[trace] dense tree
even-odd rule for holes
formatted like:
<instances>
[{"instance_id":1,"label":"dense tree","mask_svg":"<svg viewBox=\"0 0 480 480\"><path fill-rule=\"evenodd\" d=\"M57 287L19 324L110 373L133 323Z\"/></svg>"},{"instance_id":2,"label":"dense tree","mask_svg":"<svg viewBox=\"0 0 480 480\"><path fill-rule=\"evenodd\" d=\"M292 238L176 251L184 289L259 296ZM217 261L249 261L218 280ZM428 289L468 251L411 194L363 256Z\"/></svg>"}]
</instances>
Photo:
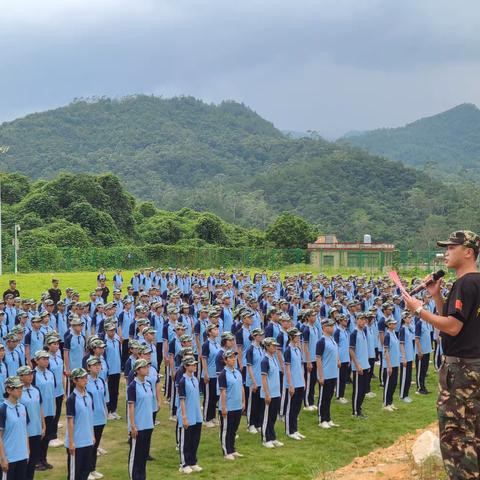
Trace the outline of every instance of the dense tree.
<instances>
[{"instance_id":1,"label":"dense tree","mask_svg":"<svg viewBox=\"0 0 480 480\"><path fill-rule=\"evenodd\" d=\"M266 238L276 246L279 248L306 248L308 243L314 241L316 237L316 233L306 221L300 217L287 212L284 212L278 216L275 222L269 226L266 232Z\"/></svg>"}]
</instances>

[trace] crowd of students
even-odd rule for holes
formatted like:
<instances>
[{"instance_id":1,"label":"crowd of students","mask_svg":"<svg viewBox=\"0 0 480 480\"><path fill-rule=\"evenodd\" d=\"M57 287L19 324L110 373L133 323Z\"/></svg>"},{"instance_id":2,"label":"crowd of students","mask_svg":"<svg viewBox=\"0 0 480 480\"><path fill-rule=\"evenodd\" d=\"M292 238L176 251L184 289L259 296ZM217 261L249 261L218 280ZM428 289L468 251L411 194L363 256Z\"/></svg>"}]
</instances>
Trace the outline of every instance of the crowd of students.
<instances>
[{"instance_id":1,"label":"crowd of students","mask_svg":"<svg viewBox=\"0 0 480 480\"><path fill-rule=\"evenodd\" d=\"M163 397L168 403L171 420L176 422L176 445L180 459L179 471L186 474L202 471L196 455L203 428L219 428L220 448L227 462L243 457L236 447L237 431L245 413L247 432L260 435L264 448L281 448L285 444L277 438L275 427L280 420L287 440L302 441L306 437L297 429L300 411L316 411L321 429L338 428L331 416L331 400L350 405L355 419L367 419L362 409L365 398L375 398L370 382L377 377L383 389L383 410L395 412L394 398L411 404L409 393L414 363L417 395L429 394L424 382L433 352L435 367L440 363L441 345L437 332L405 309L397 288L386 277L372 278L302 274L288 275L258 273L253 276L237 270L206 273L143 269L125 283L120 270L113 277L113 300L104 270L99 273L95 289L85 301L71 288L67 288L63 299L57 278L39 300L21 297L15 281L11 281L0 302L0 388L4 398L0 408L0 457L5 479L33 479L35 471L54 468L48 461L48 449L66 445L68 479L89 480L103 478L96 465L97 456L105 452L100 445L106 422L120 420L119 393L124 378L127 405L125 409L130 448L127 472L132 480L145 480L153 430L159 422L156 417ZM58 437L64 401L66 416L64 443ZM435 307L427 293L423 298L425 307L433 311ZM350 402L346 398L346 384L352 384Z\"/></svg>"}]
</instances>

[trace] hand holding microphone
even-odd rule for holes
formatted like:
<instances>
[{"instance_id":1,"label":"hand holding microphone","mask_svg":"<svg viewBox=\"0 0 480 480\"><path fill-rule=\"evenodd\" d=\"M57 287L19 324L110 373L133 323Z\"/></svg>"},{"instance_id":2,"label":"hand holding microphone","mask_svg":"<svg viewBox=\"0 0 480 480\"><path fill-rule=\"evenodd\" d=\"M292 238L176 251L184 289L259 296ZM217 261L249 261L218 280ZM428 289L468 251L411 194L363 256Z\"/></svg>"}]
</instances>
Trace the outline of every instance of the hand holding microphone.
<instances>
[{"instance_id":1,"label":"hand holding microphone","mask_svg":"<svg viewBox=\"0 0 480 480\"><path fill-rule=\"evenodd\" d=\"M438 270L437 272L433 273L427 277L418 285L409 292L409 295L412 296L417 294L425 289L429 286L435 283L443 277L445 276L445 272L442 270Z\"/></svg>"}]
</instances>

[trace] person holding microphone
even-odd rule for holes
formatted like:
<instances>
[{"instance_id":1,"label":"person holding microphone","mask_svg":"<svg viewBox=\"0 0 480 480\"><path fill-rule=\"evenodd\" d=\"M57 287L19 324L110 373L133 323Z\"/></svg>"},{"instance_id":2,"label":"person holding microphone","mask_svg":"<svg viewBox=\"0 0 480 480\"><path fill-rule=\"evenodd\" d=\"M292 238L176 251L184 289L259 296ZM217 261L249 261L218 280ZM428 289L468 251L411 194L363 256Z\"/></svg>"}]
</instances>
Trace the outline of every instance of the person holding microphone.
<instances>
[{"instance_id":1,"label":"person holding microphone","mask_svg":"<svg viewBox=\"0 0 480 480\"><path fill-rule=\"evenodd\" d=\"M471 231L464 230L453 232L446 241L438 241L436 245L446 248L445 259L446 267L455 270L456 279L445 301L442 296L442 279L435 281L429 276L423 282L435 303L436 313L427 310L421 300L415 298L404 291L403 296L407 308L418 317L440 331L444 356L439 372L439 393L437 401L437 409L439 421L440 445L446 471L450 479L470 479L479 478L480 470L479 466L480 452L478 445L478 437L480 421L480 332L479 323L480 301L480 274L477 267L477 261L480 248L480 236Z\"/></svg>"}]
</instances>

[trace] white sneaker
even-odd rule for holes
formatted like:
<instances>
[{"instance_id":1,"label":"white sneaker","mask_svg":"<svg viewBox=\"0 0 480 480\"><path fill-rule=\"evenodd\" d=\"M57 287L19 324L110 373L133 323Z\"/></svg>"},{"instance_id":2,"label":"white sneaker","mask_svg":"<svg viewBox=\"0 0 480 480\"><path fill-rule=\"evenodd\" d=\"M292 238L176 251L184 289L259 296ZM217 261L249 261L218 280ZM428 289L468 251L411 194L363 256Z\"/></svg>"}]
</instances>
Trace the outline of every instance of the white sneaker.
<instances>
[{"instance_id":1,"label":"white sneaker","mask_svg":"<svg viewBox=\"0 0 480 480\"><path fill-rule=\"evenodd\" d=\"M392 410L397 411L398 410L398 406L397 408L394 404L389 405L391 406Z\"/></svg>"},{"instance_id":2,"label":"white sneaker","mask_svg":"<svg viewBox=\"0 0 480 480\"><path fill-rule=\"evenodd\" d=\"M408 404L413 402L413 400L409 397L408 396L401 399L402 402L403 400L403 402Z\"/></svg>"},{"instance_id":3,"label":"white sneaker","mask_svg":"<svg viewBox=\"0 0 480 480\"><path fill-rule=\"evenodd\" d=\"M256 429L258 433L261 433L262 432L262 428L260 427L259 427Z\"/></svg>"},{"instance_id":4,"label":"white sneaker","mask_svg":"<svg viewBox=\"0 0 480 480\"><path fill-rule=\"evenodd\" d=\"M98 451L100 454L101 455L106 455L108 453L107 450L104 449L100 447L98 447Z\"/></svg>"},{"instance_id":5,"label":"white sneaker","mask_svg":"<svg viewBox=\"0 0 480 480\"><path fill-rule=\"evenodd\" d=\"M285 444L277 440L273 440L272 442L275 447L283 447L284 445Z\"/></svg>"},{"instance_id":6,"label":"white sneaker","mask_svg":"<svg viewBox=\"0 0 480 480\"><path fill-rule=\"evenodd\" d=\"M316 410L314 411L318 410L318 407L315 405L310 406L312 407L312 410Z\"/></svg>"},{"instance_id":7,"label":"white sneaker","mask_svg":"<svg viewBox=\"0 0 480 480\"><path fill-rule=\"evenodd\" d=\"M332 427L338 427L340 426L332 421L331 421L329 422L328 422L331 428Z\"/></svg>"},{"instance_id":8,"label":"white sneaker","mask_svg":"<svg viewBox=\"0 0 480 480\"><path fill-rule=\"evenodd\" d=\"M122 417L117 414L117 412L114 412L112 413L115 418L115 420L120 420Z\"/></svg>"},{"instance_id":9,"label":"white sneaker","mask_svg":"<svg viewBox=\"0 0 480 480\"><path fill-rule=\"evenodd\" d=\"M100 479L104 477L104 475L96 471L92 471L90 475L94 476L95 479Z\"/></svg>"},{"instance_id":10,"label":"white sneaker","mask_svg":"<svg viewBox=\"0 0 480 480\"><path fill-rule=\"evenodd\" d=\"M305 439L306 437L306 436L297 431L297 432L294 433L299 437L301 438L299 439Z\"/></svg>"},{"instance_id":11,"label":"white sneaker","mask_svg":"<svg viewBox=\"0 0 480 480\"><path fill-rule=\"evenodd\" d=\"M295 433L293 434L289 434L288 437L294 440L301 440L301 438Z\"/></svg>"},{"instance_id":12,"label":"white sneaker","mask_svg":"<svg viewBox=\"0 0 480 480\"><path fill-rule=\"evenodd\" d=\"M271 449L275 448L275 446L272 441L266 441L268 442L263 442L263 446L267 448Z\"/></svg>"},{"instance_id":13,"label":"white sneaker","mask_svg":"<svg viewBox=\"0 0 480 480\"><path fill-rule=\"evenodd\" d=\"M255 426L252 425L247 428L247 432L251 434L257 434L258 432Z\"/></svg>"},{"instance_id":14,"label":"white sneaker","mask_svg":"<svg viewBox=\"0 0 480 480\"><path fill-rule=\"evenodd\" d=\"M169 417L169 421L175 422L177 421L177 417L174 415Z\"/></svg>"},{"instance_id":15,"label":"white sneaker","mask_svg":"<svg viewBox=\"0 0 480 480\"><path fill-rule=\"evenodd\" d=\"M234 455L232 454L228 454L224 456L225 461L226 460L228 460L232 461L236 459Z\"/></svg>"},{"instance_id":16,"label":"white sneaker","mask_svg":"<svg viewBox=\"0 0 480 480\"><path fill-rule=\"evenodd\" d=\"M391 406L392 405L386 405L388 406L384 406L383 409L385 411L392 412L394 411Z\"/></svg>"},{"instance_id":17,"label":"white sneaker","mask_svg":"<svg viewBox=\"0 0 480 480\"><path fill-rule=\"evenodd\" d=\"M109 413L107 416L107 420L116 420L116 418L113 413Z\"/></svg>"},{"instance_id":18,"label":"white sneaker","mask_svg":"<svg viewBox=\"0 0 480 480\"><path fill-rule=\"evenodd\" d=\"M96 480L96 478L97 477L93 476L93 474L89 474L87 478L87 480Z\"/></svg>"},{"instance_id":19,"label":"white sneaker","mask_svg":"<svg viewBox=\"0 0 480 480\"><path fill-rule=\"evenodd\" d=\"M63 446L64 444L61 440L57 439L54 439L49 441L49 447L55 448Z\"/></svg>"},{"instance_id":20,"label":"white sneaker","mask_svg":"<svg viewBox=\"0 0 480 480\"><path fill-rule=\"evenodd\" d=\"M281 415L278 415L277 418L278 421L285 422L285 416Z\"/></svg>"},{"instance_id":21,"label":"white sneaker","mask_svg":"<svg viewBox=\"0 0 480 480\"><path fill-rule=\"evenodd\" d=\"M160 425L160 421L159 420L155 420L154 426L156 426Z\"/></svg>"},{"instance_id":22,"label":"white sneaker","mask_svg":"<svg viewBox=\"0 0 480 480\"><path fill-rule=\"evenodd\" d=\"M370 392L366 394L365 397L371 399L376 397L376 394L374 392Z\"/></svg>"},{"instance_id":23,"label":"white sneaker","mask_svg":"<svg viewBox=\"0 0 480 480\"><path fill-rule=\"evenodd\" d=\"M240 438L239 434L236 434L235 438L236 440Z\"/></svg>"},{"instance_id":24,"label":"white sneaker","mask_svg":"<svg viewBox=\"0 0 480 480\"><path fill-rule=\"evenodd\" d=\"M189 474L193 473L193 469L189 466L184 466L186 467L180 467L179 471L180 473Z\"/></svg>"},{"instance_id":25,"label":"white sneaker","mask_svg":"<svg viewBox=\"0 0 480 480\"><path fill-rule=\"evenodd\" d=\"M234 452L233 453L233 454L235 457L242 458L244 457L244 455L236 451Z\"/></svg>"},{"instance_id":26,"label":"white sneaker","mask_svg":"<svg viewBox=\"0 0 480 480\"><path fill-rule=\"evenodd\" d=\"M203 468L198 465L194 465L190 467L194 472L199 472L203 471Z\"/></svg>"},{"instance_id":27,"label":"white sneaker","mask_svg":"<svg viewBox=\"0 0 480 480\"><path fill-rule=\"evenodd\" d=\"M58 429L60 429L64 427L65 426L61 423L58 423Z\"/></svg>"},{"instance_id":28,"label":"white sneaker","mask_svg":"<svg viewBox=\"0 0 480 480\"><path fill-rule=\"evenodd\" d=\"M348 400L346 398L342 397L340 398L338 398L337 401L338 403L343 404L348 404Z\"/></svg>"},{"instance_id":29,"label":"white sneaker","mask_svg":"<svg viewBox=\"0 0 480 480\"><path fill-rule=\"evenodd\" d=\"M302 409L305 411L314 411L315 409L315 407L313 406L307 406Z\"/></svg>"},{"instance_id":30,"label":"white sneaker","mask_svg":"<svg viewBox=\"0 0 480 480\"><path fill-rule=\"evenodd\" d=\"M205 422L204 424L206 428L215 428L216 426L216 424L212 421L207 421L209 422Z\"/></svg>"},{"instance_id":31,"label":"white sneaker","mask_svg":"<svg viewBox=\"0 0 480 480\"><path fill-rule=\"evenodd\" d=\"M320 423L319 422L319 427L323 428L324 429L330 429L331 427L329 423L325 421Z\"/></svg>"}]
</instances>

